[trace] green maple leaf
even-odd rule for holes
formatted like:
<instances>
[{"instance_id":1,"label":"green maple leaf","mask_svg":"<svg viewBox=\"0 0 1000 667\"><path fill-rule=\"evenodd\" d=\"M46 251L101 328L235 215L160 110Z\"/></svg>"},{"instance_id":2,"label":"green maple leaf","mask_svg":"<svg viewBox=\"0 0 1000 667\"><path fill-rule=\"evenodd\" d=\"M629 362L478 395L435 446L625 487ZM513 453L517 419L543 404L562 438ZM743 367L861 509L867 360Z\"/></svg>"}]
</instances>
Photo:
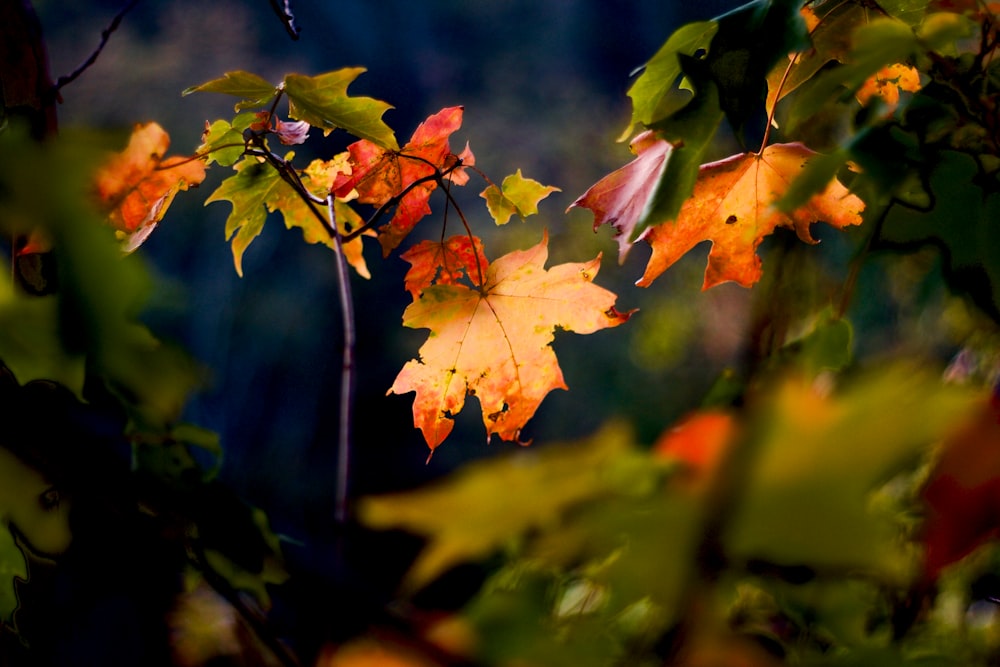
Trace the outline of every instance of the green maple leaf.
<instances>
[{"instance_id":1,"label":"green maple leaf","mask_svg":"<svg viewBox=\"0 0 1000 667\"><path fill-rule=\"evenodd\" d=\"M246 159L235 166L237 173L224 181L206 200L206 204L217 201L228 201L233 205L225 227L226 238L231 241L235 270L242 277L242 257L253 240L261 233L269 212L280 212L288 229L299 228L306 243L322 243L336 252L338 246L325 222L327 211L323 205L305 202L300 193L285 181L273 166L255 159ZM347 260L362 277L369 277L361 250L361 238L357 237L343 247ZM351 222L355 228L362 223L355 212L342 202L336 202L336 215L341 233L347 233L347 223ZM304 189L321 198L326 196L325 185L314 181L308 169L299 176ZM283 158L289 163L295 154L290 152Z\"/></svg>"},{"instance_id":2,"label":"green maple leaf","mask_svg":"<svg viewBox=\"0 0 1000 667\"><path fill-rule=\"evenodd\" d=\"M263 106L276 95L278 88L259 76L245 71L226 72L223 77L183 90L182 95L186 95L196 92L212 92L239 97L243 100L235 105L235 110L239 112L245 109Z\"/></svg>"},{"instance_id":3,"label":"green maple leaf","mask_svg":"<svg viewBox=\"0 0 1000 667\"><path fill-rule=\"evenodd\" d=\"M498 226L508 222L511 216L516 213L522 220L528 216L538 213L537 204L551 193L560 191L558 187L544 185L532 179L524 178L519 168L516 173L506 177L501 186L491 185L479 195L486 200L488 209Z\"/></svg>"},{"instance_id":4,"label":"green maple leaf","mask_svg":"<svg viewBox=\"0 0 1000 667\"><path fill-rule=\"evenodd\" d=\"M223 166L231 166L237 162L246 150L245 141L243 133L255 119L255 114L248 112L238 114L231 122L220 119L207 126L202 138L202 143L197 150L198 155L205 155L207 165L217 162Z\"/></svg>"},{"instance_id":5,"label":"green maple leaf","mask_svg":"<svg viewBox=\"0 0 1000 667\"><path fill-rule=\"evenodd\" d=\"M341 128L357 137L369 140L384 148L397 151L399 147L394 132L380 119L384 112L392 107L386 103L369 97L348 97L347 87L366 69L358 67L342 69L312 77L296 74L286 75L284 82L284 91L289 100L289 114L292 118L305 121L312 125L320 128L327 134L334 129Z\"/></svg>"}]
</instances>

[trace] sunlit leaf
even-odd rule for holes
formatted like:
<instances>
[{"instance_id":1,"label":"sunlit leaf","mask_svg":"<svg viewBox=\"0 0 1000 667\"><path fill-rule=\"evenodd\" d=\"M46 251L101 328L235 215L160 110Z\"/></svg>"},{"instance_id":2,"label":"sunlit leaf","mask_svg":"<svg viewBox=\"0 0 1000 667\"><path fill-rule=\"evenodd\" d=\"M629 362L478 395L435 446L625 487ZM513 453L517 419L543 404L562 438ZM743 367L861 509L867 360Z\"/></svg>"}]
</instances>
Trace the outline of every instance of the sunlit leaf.
<instances>
[{"instance_id":1,"label":"sunlit leaf","mask_svg":"<svg viewBox=\"0 0 1000 667\"><path fill-rule=\"evenodd\" d=\"M225 120L217 120L210 124L206 122L206 126L202 136L202 143L197 150L197 154L205 156L205 163L209 165L216 161L223 166L232 166L241 158L246 148L243 133L254 120L255 114L247 112L236 115L231 123Z\"/></svg>"},{"instance_id":2,"label":"sunlit leaf","mask_svg":"<svg viewBox=\"0 0 1000 667\"><path fill-rule=\"evenodd\" d=\"M631 247L635 229L652 194L661 177L673 148L667 141L660 139L651 130L634 137L629 147L637 157L631 162L601 179L569 206L589 209L594 213L594 230L605 224L613 225L619 244L619 259L623 259Z\"/></svg>"},{"instance_id":3,"label":"sunlit leaf","mask_svg":"<svg viewBox=\"0 0 1000 667\"><path fill-rule=\"evenodd\" d=\"M414 246L400 256L412 265L404 279L405 288L416 298L423 289L434 284L454 284L464 277L477 286L482 284L488 265L480 239L464 235L451 237L443 242L437 242L426 240Z\"/></svg>"},{"instance_id":4,"label":"sunlit leaf","mask_svg":"<svg viewBox=\"0 0 1000 667\"><path fill-rule=\"evenodd\" d=\"M334 182L333 191L338 197L347 198L356 193L357 202L381 207L395 201L395 211L389 222L379 227L378 232L384 256L396 248L422 218L430 213L429 198L438 185L438 173L447 173L454 184L460 184L465 181L462 164L473 159L468 147L459 156L451 152L448 139L462 124L463 107L448 107L432 115L419 125L403 149L388 149L369 140L355 142L348 146L350 170Z\"/></svg>"},{"instance_id":5,"label":"sunlit leaf","mask_svg":"<svg viewBox=\"0 0 1000 667\"><path fill-rule=\"evenodd\" d=\"M453 427L453 416L462 411L467 395L477 397L488 436L496 434L506 441L518 441L520 432L549 392L566 386L551 344L555 328L583 334L619 325L630 317L614 310L616 295L592 283L599 269L600 257L585 263L568 263L544 269L547 253L547 234L539 244L528 250L512 252L488 265L483 286L475 290L460 284L440 284L425 288L404 313L404 326L431 329L432 334L420 349L420 358L406 363L388 392L393 393L416 392L413 407L414 423L432 450L442 443Z\"/></svg>"}]
</instances>

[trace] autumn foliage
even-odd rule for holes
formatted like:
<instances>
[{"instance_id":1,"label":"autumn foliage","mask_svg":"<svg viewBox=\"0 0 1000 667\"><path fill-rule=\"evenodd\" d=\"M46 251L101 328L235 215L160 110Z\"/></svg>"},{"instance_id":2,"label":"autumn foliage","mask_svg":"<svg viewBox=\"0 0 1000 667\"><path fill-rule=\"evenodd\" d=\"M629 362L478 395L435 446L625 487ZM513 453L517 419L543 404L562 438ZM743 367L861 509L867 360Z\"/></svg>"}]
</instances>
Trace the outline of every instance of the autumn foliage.
<instances>
[{"instance_id":1,"label":"autumn foliage","mask_svg":"<svg viewBox=\"0 0 1000 667\"><path fill-rule=\"evenodd\" d=\"M197 383L189 365L135 318L147 280L134 252L158 226L178 193L204 185L208 168L225 174L203 202L229 204L224 230L237 274L266 225L279 218L307 243L326 246L336 267L343 342L338 464L346 481L352 437L353 384L365 361L356 359L351 278L380 281L380 266L365 256L404 261L402 325L427 337L393 362L399 370L384 391L412 401L412 424L432 455L450 438L475 457L477 445L455 435L458 416L475 401L486 442L518 443L422 488L357 499L338 481L338 520L360 531L403 531L423 541L385 614L398 622L319 649L314 664L652 665L657 664L997 664L1000 590L1000 257L1000 33L997 3L963 1L755 0L720 16L679 26L636 74L627 91L632 113L618 139L621 159L565 209L617 243L620 276L633 253L648 253L635 291L616 294L599 252L582 261L549 261L555 226L547 199L562 190L516 172L494 181L462 135L465 109L451 105L429 115L403 142L383 119L389 103L347 92L363 68L286 75L278 82L237 70L184 91L233 97L233 115L207 122L192 153L167 156L170 138L154 121L136 125L129 140L85 170L70 144L43 151L13 125L0 134L0 220L8 225L19 282L42 281L26 259L53 256L61 282L31 302L14 287L0 295L0 356L18 384L57 380L76 396L116 404L136 467L194 489L212 480L190 452L221 456L217 438L181 420L184 399ZM644 402L587 437L554 444L533 438L531 425L554 390L570 390L556 351L570 332L624 351L606 387L639 386ZM17 529L0 531L0 625L17 635L20 583L29 578L24 539L65 551L69 528L23 527L32 511L9 489L42 487L45 480L0 455L0 518ZM286 577L281 540L255 515L256 568L232 553L186 548L205 581L251 598L263 618ZM421 595L468 566L483 580L450 609L421 609ZM519 248L502 254L488 249L514 218L537 226ZM26 196L41 174L70 183L81 200ZM691 290L677 264L704 250L707 266ZM708 340L728 326L742 332L730 351L712 354ZM316 138L337 132L342 150L306 161ZM681 361L656 367L648 350L678 341ZM669 374L683 364L704 376L686 385ZM177 533L196 541L200 527L194 520ZM479 178L470 198L455 194Z\"/></svg>"}]
</instances>

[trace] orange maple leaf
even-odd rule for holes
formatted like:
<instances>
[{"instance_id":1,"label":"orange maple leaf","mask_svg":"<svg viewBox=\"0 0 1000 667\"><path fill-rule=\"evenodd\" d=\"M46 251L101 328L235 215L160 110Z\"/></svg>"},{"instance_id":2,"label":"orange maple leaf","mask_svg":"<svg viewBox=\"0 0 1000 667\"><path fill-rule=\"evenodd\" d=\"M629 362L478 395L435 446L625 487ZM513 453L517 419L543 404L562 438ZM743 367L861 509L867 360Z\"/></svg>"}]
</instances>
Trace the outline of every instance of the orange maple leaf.
<instances>
[{"instance_id":1,"label":"orange maple leaf","mask_svg":"<svg viewBox=\"0 0 1000 667\"><path fill-rule=\"evenodd\" d=\"M584 334L621 324L632 314L615 311L616 294L591 283L600 266L600 255L590 262L561 264L546 270L547 233L539 244L527 250L511 252L487 266L483 286L477 290L458 283L428 285L404 313L403 324L410 328L428 328L433 332L419 351L420 357L406 363L387 393L416 392L413 407L414 425L421 430L432 452L452 432L454 416L462 410L467 394L478 397L488 438L495 434L508 441L517 441L521 431L550 390L567 388L551 344L555 327Z\"/></svg>"},{"instance_id":2,"label":"orange maple leaf","mask_svg":"<svg viewBox=\"0 0 1000 667\"><path fill-rule=\"evenodd\" d=\"M761 259L755 252L761 241L779 226L794 229L800 240L811 244L816 243L809 232L811 223L822 221L837 228L860 224L864 203L835 179L804 205L787 214L773 206L787 191L791 183L817 153L798 143L768 145L760 154L744 153L702 166L691 197L683 205L675 222L666 222L650 228L643 237L653 249L643 276L636 284L646 286L696 245L707 240L712 242L702 290L731 280L749 288L761 278Z\"/></svg>"},{"instance_id":3,"label":"orange maple leaf","mask_svg":"<svg viewBox=\"0 0 1000 667\"><path fill-rule=\"evenodd\" d=\"M462 236L453 236L442 243L426 240L414 246L400 256L412 265L404 279L405 288L416 298L423 289L433 284L453 284L465 276L477 287L481 285L488 263L483 251L482 242L478 237Z\"/></svg>"},{"instance_id":4,"label":"orange maple leaf","mask_svg":"<svg viewBox=\"0 0 1000 667\"><path fill-rule=\"evenodd\" d=\"M109 158L95 174L95 188L99 203L128 251L133 250L144 241L162 218L177 192L198 185L205 178L205 163L201 160L175 156L164 159L170 140L165 130L155 122L136 125L125 150Z\"/></svg>"},{"instance_id":5,"label":"orange maple leaf","mask_svg":"<svg viewBox=\"0 0 1000 667\"><path fill-rule=\"evenodd\" d=\"M383 206L406 191L398 202L392 220L379 228L379 240L385 256L400 244L421 218L430 213L428 199L438 184L432 177L438 172L447 172L446 178L459 185L464 184L469 177L458 164L470 165L474 163L474 157L468 147L459 155L452 154L447 138L462 125L463 107L457 106L444 109L429 117L416 129L409 142L398 151L386 149L368 140L360 140L347 147L350 155L351 173L338 178L333 185L333 192L340 198L349 197L354 190L360 203Z\"/></svg>"}]
</instances>

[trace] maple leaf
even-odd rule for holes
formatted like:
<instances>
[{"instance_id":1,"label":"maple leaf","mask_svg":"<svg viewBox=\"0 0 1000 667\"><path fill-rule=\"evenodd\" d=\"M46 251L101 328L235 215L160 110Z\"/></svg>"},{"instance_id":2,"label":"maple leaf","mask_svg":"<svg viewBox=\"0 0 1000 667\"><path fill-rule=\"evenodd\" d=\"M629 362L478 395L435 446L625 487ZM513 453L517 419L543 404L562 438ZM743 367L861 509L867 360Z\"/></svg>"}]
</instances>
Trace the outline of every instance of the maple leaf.
<instances>
[{"instance_id":1,"label":"maple leaf","mask_svg":"<svg viewBox=\"0 0 1000 667\"><path fill-rule=\"evenodd\" d=\"M205 129L202 136L202 143L197 150L197 154L204 156L206 166L216 162L223 166L232 166L242 157L246 149L246 143L243 135L244 131L253 124L256 114L248 112L243 112L235 116L232 122L220 119L210 123L206 122Z\"/></svg>"},{"instance_id":2,"label":"maple leaf","mask_svg":"<svg viewBox=\"0 0 1000 667\"><path fill-rule=\"evenodd\" d=\"M488 437L496 434L506 441L517 441L521 430L551 389L567 388L551 344L555 328L586 334L626 322L632 312L620 313L614 309L615 294L591 283L599 268L600 256L586 263L565 263L546 270L547 233L536 247L507 254L489 265L481 289L473 289L460 284L439 284L426 287L404 313L403 325L413 328L429 328L433 333L419 350L420 357L406 363L387 393L416 392L413 407L414 423L422 432L432 452L451 432L454 416L462 410L467 394L478 397Z\"/></svg>"},{"instance_id":3,"label":"maple leaf","mask_svg":"<svg viewBox=\"0 0 1000 667\"><path fill-rule=\"evenodd\" d=\"M816 243L810 233L810 225L821 220L839 229L860 223L864 203L834 179L820 193L813 196L803 205L786 214L773 205L784 195L795 178L817 154L799 143L769 145L760 154L744 153L701 166L692 197L684 203L675 222L667 222L650 228L643 238L652 246L653 251L644 273L637 285L646 286L697 244L707 240L712 241L703 290L730 280L749 288L761 277L761 260L755 252L762 240L780 226L793 229L801 240L807 243Z\"/></svg>"},{"instance_id":4,"label":"maple leaf","mask_svg":"<svg viewBox=\"0 0 1000 667\"><path fill-rule=\"evenodd\" d=\"M519 168L516 173L506 177L500 187L491 184L479 195L487 201L487 208L498 226L507 223L512 215L516 213L522 220L530 215L537 214L537 204L551 193L560 191L558 187L544 185L532 179L524 178Z\"/></svg>"},{"instance_id":5,"label":"maple leaf","mask_svg":"<svg viewBox=\"0 0 1000 667\"><path fill-rule=\"evenodd\" d=\"M443 242L423 241L402 254L401 258L410 263L411 267L404 279L405 288L416 298L423 289L434 284L454 284L464 276L477 286L481 285L488 262L483 251L482 241L478 238L463 235L452 237Z\"/></svg>"},{"instance_id":6,"label":"maple leaf","mask_svg":"<svg viewBox=\"0 0 1000 667\"><path fill-rule=\"evenodd\" d=\"M164 159L169 143L169 135L156 122L135 125L126 149L108 159L95 173L95 189L100 206L107 214L110 222L127 251L133 250L144 241L162 218L177 192L198 185L205 178L205 164L201 161L176 156Z\"/></svg>"},{"instance_id":7,"label":"maple leaf","mask_svg":"<svg viewBox=\"0 0 1000 667\"><path fill-rule=\"evenodd\" d=\"M364 139L349 145L351 172L340 177L333 183L333 191L338 197L346 198L355 190L359 202L380 207L398 199L392 220L378 229L379 240L385 256L394 249L423 217L430 213L428 202L430 195L437 186L435 175L449 170L453 183L462 184L468 177L457 164L470 163L473 157L467 146L461 156L454 155L449 148L448 137L461 126L464 107L457 106L443 109L429 117L418 126L410 140L401 150L390 150Z\"/></svg>"},{"instance_id":8,"label":"maple leaf","mask_svg":"<svg viewBox=\"0 0 1000 667\"><path fill-rule=\"evenodd\" d=\"M231 95L242 99L234 106L237 113L245 109L263 106L277 94L277 87L255 74L244 71L233 71L225 73L221 78L211 80L202 84L185 89L181 94L185 96L195 92L210 92Z\"/></svg>"},{"instance_id":9,"label":"maple leaf","mask_svg":"<svg viewBox=\"0 0 1000 667\"><path fill-rule=\"evenodd\" d=\"M567 208L567 212L575 206L590 209L594 214L594 231L604 224L609 224L616 230L615 235L619 242L619 259L623 260L632 245L632 236L659 181L672 150L671 143L659 138L653 131L645 131L634 138L630 144L630 150L638 156L633 161L609 174L597 182Z\"/></svg>"}]
</instances>

